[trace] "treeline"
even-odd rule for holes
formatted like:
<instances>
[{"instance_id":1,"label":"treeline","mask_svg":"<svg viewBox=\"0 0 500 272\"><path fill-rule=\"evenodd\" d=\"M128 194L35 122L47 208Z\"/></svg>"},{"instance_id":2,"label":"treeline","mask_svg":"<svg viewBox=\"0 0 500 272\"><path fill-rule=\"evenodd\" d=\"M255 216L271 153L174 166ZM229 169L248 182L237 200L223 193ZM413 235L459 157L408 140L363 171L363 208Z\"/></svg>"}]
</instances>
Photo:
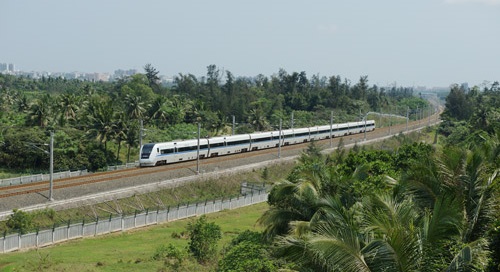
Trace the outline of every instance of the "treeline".
<instances>
[{"instance_id":1,"label":"treeline","mask_svg":"<svg viewBox=\"0 0 500 272\"><path fill-rule=\"evenodd\" d=\"M112 82L93 82L52 78L33 79L0 74L0 164L9 169L47 169L47 160L45 153L33 147L48 143L49 131L55 131L55 167L62 170L80 168L95 170L110 164L134 161L138 152L141 121L144 128L144 142L154 142L193 137L198 121L202 126L202 135L211 136L231 133L232 117L237 121L236 133L267 130L276 128L281 118L285 127L290 126L293 111L295 127L330 123L330 111L334 112L336 122L357 120L368 111L383 111L405 115L407 108L413 109L426 107L427 102L414 96L412 88L380 88L375 85L368 85L368 76L362 76L355 85L339 76L321 77L314 75L308 78L305 72L294 72L290 74L281 69L278 74L268 77L260 75L253 78L235 77L230 71L222 71L214 65L208 66L206 76L199 78L191 74L186 75L180 74L174 78L173 84L166 86L160 84L157 70L148 63L144 68L144 72Z\"/></svg>"}]
</instances>

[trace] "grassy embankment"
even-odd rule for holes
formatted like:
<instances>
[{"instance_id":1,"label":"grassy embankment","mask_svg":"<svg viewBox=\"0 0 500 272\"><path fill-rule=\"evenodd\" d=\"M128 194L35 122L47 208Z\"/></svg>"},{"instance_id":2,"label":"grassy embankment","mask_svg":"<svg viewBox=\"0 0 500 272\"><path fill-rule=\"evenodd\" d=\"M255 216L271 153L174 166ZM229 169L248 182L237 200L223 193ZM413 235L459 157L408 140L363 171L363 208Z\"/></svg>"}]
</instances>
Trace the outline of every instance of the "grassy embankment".
<instances>
[{"instance_id":1,"label":"grassy embankment","mask_svg":"<svg viewBox=\"0 0 500 272\"><path fill-rule=\"evenodd\" d=\"M192 222L196 218L192 218L130 231L111 234L93 238L81 239L45 248L23 252L17 252L0 255L0 271L7 271L170 271L169 266L165 264L163 260L153 260L153 256L158 248L163 245L173 244L177 249L187 252L188 238L182 235L186 230L188 222ZM260 226L256 225L256 221L268 207L266 203L262 203L234 210L227 210L217 213L207 215L208 222L214 222L220 226L223 232L223 238L218 244L219 251L232 239L245 230L261 231ZM217 259L203 267L186 254L186 259L182 262L180 271L212 271L216 265Z\"/></svg>"}]
</instances>

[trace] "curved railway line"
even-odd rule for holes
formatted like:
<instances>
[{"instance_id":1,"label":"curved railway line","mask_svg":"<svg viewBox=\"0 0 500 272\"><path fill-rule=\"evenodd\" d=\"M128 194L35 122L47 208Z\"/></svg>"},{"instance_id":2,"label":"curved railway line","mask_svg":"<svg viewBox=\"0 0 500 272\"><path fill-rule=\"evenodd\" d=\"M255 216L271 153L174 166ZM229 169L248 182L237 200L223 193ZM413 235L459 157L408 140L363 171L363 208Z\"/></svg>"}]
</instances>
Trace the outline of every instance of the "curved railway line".
<instances>
[{"instance_id":1,"label":"curved railway line","mask_svg":"<svg viewBox=\"0 0 500 272\"><path fill-rule=\"evenodd\" d=\"M55 200L65 200L114 190L131 188L148 183L157 183L162 181L190 176L196 176L197 161L187 161L158 167L138 168L132 168L107 172L102 172L64 179L57 179L53 181L53 192ZM21 208L29 206L49 203L48 199L49 181L10 186L0 188L0 211L9 211L15 208ZM201 175L208 173L257 162L270 161L278 159L278 147L256 151L204 159L200 159L199 164ZM406 131L406 123L389 127L378 128L371 132L366 132L366 140L385 138ZM282 158L299 155L308 145L308 143L294 145L282 146L280 154ZM336 147L340 138L342 138L346 146L351 144L364 142L365 134L361 133L332 139L332 147ZM438 122L438 114L434 114L430 119L409 122L408 127L409 131L418 129ZM330 139L316 141L320 147L327 150L330 146Z\"/></svg>"}]
</instances>

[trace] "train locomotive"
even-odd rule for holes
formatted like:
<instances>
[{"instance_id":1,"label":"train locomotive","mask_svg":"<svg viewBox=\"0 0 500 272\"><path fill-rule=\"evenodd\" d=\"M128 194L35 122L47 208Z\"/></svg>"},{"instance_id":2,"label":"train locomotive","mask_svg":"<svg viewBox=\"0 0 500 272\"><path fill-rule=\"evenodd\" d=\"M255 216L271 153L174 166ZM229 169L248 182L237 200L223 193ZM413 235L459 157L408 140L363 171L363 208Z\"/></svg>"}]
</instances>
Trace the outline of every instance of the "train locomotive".
<instances>
[{"instance_id":1,"label":"train locomotive","mask_svg":"<svg viewBox=\"0 0 500 272\"><path fill-rule=\"evenodd\" d=\"M243 134L228 136L221 136L209 138L200 138L198 143L198 139L145 144L140 148L140 167L155 166L192 160L196 160L198 155L200 159L245 152L249 152L257 150L302 143L314 140L319 140L359 133L369 132L375 129L375 120L367 120L359 122L353 122L322 126L288 129L277 131L259 132L248 134Z\"/></svg>"}]
</instances>

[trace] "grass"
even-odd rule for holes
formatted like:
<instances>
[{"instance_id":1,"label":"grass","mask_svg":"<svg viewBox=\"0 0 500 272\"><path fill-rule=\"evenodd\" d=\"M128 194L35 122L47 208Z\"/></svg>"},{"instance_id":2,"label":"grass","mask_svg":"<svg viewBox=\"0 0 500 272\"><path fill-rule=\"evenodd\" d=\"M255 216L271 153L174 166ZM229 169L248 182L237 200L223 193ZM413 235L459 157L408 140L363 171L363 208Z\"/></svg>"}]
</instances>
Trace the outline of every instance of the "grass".
<instances>
[{"instance_id":1,"label":"grass","mask_svg":"<svg viewBox=\"0 0 500 272\"><path fill-rule=\"evenodd\" d=\"M192 203L224 198L237 197L240 192L240 186L243 181L261 184L265 181L262 176L265 169L256 169L256 170L225 176L218 179L212 179L201 182L193 182L182 186L150 193L112 201L83 206L77 208L58 211L54 213L52 210L42 210L31 213L33 217L33 231L37 228L42 230L56 226L67 225L68 222L75 223L84 221L89 222L95 221L97 217L103 218L134 214L136 211L141 212L147 210L165 210L170 206L176 206L180 204ZM273 181L284 180L294 165L294 162L268 166L266 182ZM0 233L14 233L16 230L10 230L6 225L6 221L0 221Z\"/></svg>"},{"instance_id":2,"label":"grass","mask_svg":"<svg viewBox=\"0 0 500 272\"><path fill-rule=\"evenodd\" d=\"M179 234L185 231L188 223L193 222L197 218L190 218L160 225L124 232L117 233L91 238L76 240L41 249L22 252L9 253L0 255L0 271L7 271L148 271L171 271L163 261L156 261L151 258L159 247L170 243L180 250L185 252L188 244L188 239ZM218 245L220 250L240 233L245 230L262 231L261 227L255 224L257 220L268 207L267 203L263 203L233 210L227 210L217 213L207 215L207 222L213 222L220 226L223 232L223 238ZM216 267L217 259L205 266L199 264L190 257L182 263L180 271L212 271Z\"/></svg>"}]
</instances>

